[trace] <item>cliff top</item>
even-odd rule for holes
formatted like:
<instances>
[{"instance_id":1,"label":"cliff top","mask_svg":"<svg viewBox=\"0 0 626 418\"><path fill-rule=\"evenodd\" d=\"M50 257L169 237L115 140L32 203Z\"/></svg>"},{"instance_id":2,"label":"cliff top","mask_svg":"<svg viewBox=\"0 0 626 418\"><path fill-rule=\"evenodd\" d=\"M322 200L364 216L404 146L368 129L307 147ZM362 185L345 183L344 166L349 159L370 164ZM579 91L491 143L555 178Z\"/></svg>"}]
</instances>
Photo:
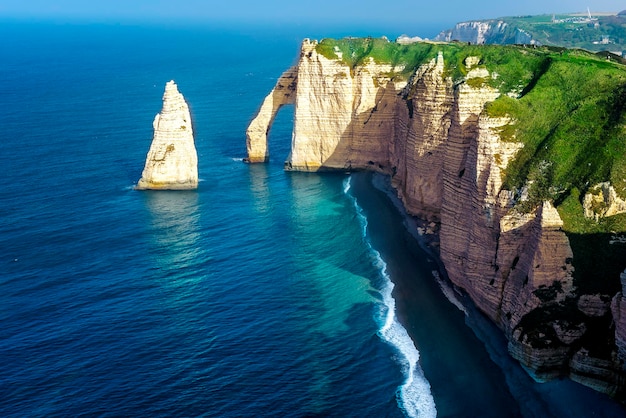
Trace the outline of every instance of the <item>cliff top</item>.
<instances>
[{"instance_id":1,"label":"cliff top","mask_svg":"<svg viewBox=\"0 0 626 418\"><path fill-rule=\"evenodd\" d=\"M599 222L582 218L582 198L589 189L598 183L609 181L622 199L626 198L626 67L606 53L595 54L584 50L542 46L498 45L471 45L454 42L449 43L417 42L408 44L391 42L384 38L346 38L342 39L324 39L315 46L317 52L329 59L339 60L352 69L372 60L393 65L392 77L409 78L419 66L442 54L445 62L445 76L450 77L456 85L464 82L474 87L488 85L499 90L502 96L487 106L486 111L491 117L508 116L513 122L499 132L501 140L521 142L525 145L503 173L505 188L519 192L529 184L528 199L520 209L529 210L543 200L553 201L565 222L565 228L577 233L616 231L626 231L626 215L609 216ZM467 79L468 72L476 65L489 71L487 77Z\"/></svg>"},{"instance_id":2,"label":"cliff top","mask_svg":"<svg viewBox=\"0 0 626 418\"><path fill-rule=\"evenodd\" d=\"M469 70L465 65L465 58L472 56L480 57L480 64L495 75L489 84L506 94L527 84L532 78L540 62L547 57L557 60L576 61L582 64L589 62L596 66L613 67L623 62L620 57L604 52L595 54L584 50L545 46L502 45L474 45L457 42L423 41L411 42L392 42L385 38L356 38L349 37L341 39L324 38L314 47L318 53L329 59L339 60L346 65L353 68L363 64L371 59L377 63L390 64L394 67L394 75L398 77L408 77L421 65L437 57L438 53L442 51L446 63L447 73L456 82L463 80Z\"/></svg>"}]
</instances>

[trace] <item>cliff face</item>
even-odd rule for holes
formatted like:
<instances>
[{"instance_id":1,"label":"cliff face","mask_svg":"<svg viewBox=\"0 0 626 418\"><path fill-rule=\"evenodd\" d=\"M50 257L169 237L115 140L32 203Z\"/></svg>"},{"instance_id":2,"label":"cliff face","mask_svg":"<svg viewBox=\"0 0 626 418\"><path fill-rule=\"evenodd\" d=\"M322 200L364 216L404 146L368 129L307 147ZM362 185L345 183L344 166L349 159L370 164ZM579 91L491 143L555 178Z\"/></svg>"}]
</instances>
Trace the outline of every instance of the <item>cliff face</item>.
<instances>
[{"instance_id":1,"label":"cliff face","mask_svg":"<svg viewBox=\"0 0 626 418\"><path fill-rule=\"evenodd\" d=\"M190 114L187 104L173 80L166 84L163 99L163 106L161 112L156 115L153 123L154 137L147 155L145 166L141 178L136 186L138 190L151 189L163 190L170 189L196 189L198 185L197 154L195 148Z\"/></svg>"},{"instance_id":2,"label":"cliff face","mask_svg":"<svg viewBox=\"0 0 626 418\"><path fill-rule=\"evenodd\" d=\"M367 57L357 65L346 64L338 50L334 60L317 52L317 43L304 40L298 65L289 71L289 101L296 104L291 153L285 164L286 169L302 171L368 169L388 174L408 212L440 224L440 255L451 281L466 291L481 310L499 325L509 340L509 351L539 379L565 375L603 391L624 396L624 363L626 356L626 303L621 295L616 295L610 310L610 296L580 293L574 284L574 255L560 215L550 201L542 200L530 212L518 211L519 195L504 188L503 179L508 166L524 146L513 138L501 139L503 130L515 122L508 118L490 116L485 107L502 94L487 81L499 77L486 69L480 57L468 56L463 60L464 78L454 83L442 52L407 75L401 65L381 64ZM275 114L276 106L266 106L267 99L248 131L267 132ZM590 350L586 342L598 336L609 338L599 350ZM249 137L248 149L263 149L264 136ZM277 83L277 90L285 90L284 75ZM250 161L261 160L250 154ZM595 327L605 327L599 334Z\"/></svg>"},{"instance_id":3,"label":"cliff face","mask_svg":"<svg viewBox=\"0 0 626 418\"><path fill-rule=\"evenodd\" d=\"M453 41L470 42L476 44L496 43L499 44L528 44L533 43L533 38L529 33L521 29L512 27L510 24L501 20L487 20L485 21L474 21L458 23L451 29L442 32L435 37L435 40L448 42Z\"/></svg>"},{"instance_id":4,"label":"cliff face","mask_svg":"<svg viewBox=\"0 0 626 418\"><path fill-rule=\"evenodd\" d=\"M437 58L422 66L404 89L396 105L396 132L390 147L390 158L392 166L392 182L408 211L431 221L440 221L443 192L443 169L446 145L446 139L451 123L451 114L455 99L451 80L444 77L444 59L440 53Z\"/></svg>"},{"instance_id":5,"label":"cliff face","mask_svg":"<svg viewBox=\"0 0 626 418\"><path fill-rule=\"evenodd\" d=\"M454 27L443 31L436 36L434 40L448 42L452 41L469 42L475 44L522 44L549 45L570 48L580 48L590 51L610 51L621 57L626 49L625 35L626 31L626 15L613 15L605 13L597 14L592 12L591 16L576 14L556 14L529 16L513 16L457 23Z\"/></svg>"}]
</instances>

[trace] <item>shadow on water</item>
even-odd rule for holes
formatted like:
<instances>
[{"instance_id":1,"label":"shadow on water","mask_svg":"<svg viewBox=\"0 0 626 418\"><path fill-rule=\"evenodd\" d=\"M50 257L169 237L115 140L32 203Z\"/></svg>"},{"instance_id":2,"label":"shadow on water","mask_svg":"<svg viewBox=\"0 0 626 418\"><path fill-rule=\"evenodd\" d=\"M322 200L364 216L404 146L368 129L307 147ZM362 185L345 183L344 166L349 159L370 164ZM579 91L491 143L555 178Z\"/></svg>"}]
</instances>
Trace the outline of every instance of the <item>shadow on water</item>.
<instances>
[{"instance_id":1,"label":"shadow on water","mask_svg":"<svg viewBox=\"0 0 626 418\"><path fill-rule=\"evenodd\" d=\"M150 215L148 226L151 247L149 251L154 255L154 264L167 276L175 275L186 267L193 265L199 261L202 250L199 245L200 237L200 219L199 194L195 191L143 191L143 198Z\"/></svg>"},{"instance_id":2,"label":"shadow on water","mask_svg":"<svg viewBox=\"0 0 626 418\"><path fill-rule=\"evenodd\" d=\"M262 221L273 224L271 228L264 226L270 233L276 231L280 234L273 244L275 256L283 252L295 261L278 281L288 283L288 290L294 295L289 303L298 308L289 315L292 324L288 341L298 346L300 373L306 377L305 391L300 403L309 416L340 416L348 411L360 415L368 411L375 411L374 417L388 415L390 410L398 412L393 395L401 377L397 371L397 381L389 381L387 368L395 370L388 347L379 341L375 334L377 327L372 316L376 300L372 295L371 279L377 274L360 239L360 225L354 214L352 203L346 196L343 189L344 174L291 173L282 171L282 166L269 164L262 167L251 166L251 194L261 201L254 204L265 215L266 205L274 205L274 210L268 211ZM371 404L382 393L388 393L394 404ZM274 180L269 186L265 176L280 176L284 183L280 188ZM337 405L337 399L355 399L356 405ZM354 375L369 377L363 381L354 382ZM380 363L385 365L385 371L376 370ZM351 393L351 388L358 388L358 393Z\"/></svg>"},{"instance_id":3,"label":"shadow on water","mask_svg":"<svg viewBox=\"0 0 626 418\"><path fill-rule=\"evenodd\" d=\"M397 314L420 352L420 362L431 387L439 416L485 416L502 417L521 416L515 401L507 389L503 374L489 358L482 344L465 324L463 313L450 304L441 292L432 276L432 270L436 270L436 265L429 255L423 252L404 226L402 217L384 192L372 188L370 174L354 174L353 181L353 192L368 218L368 232L373 244L387 264L387 271L395 286L393 295L396 301Z\"/></svg>"},{"instance_id":4,"label":"shadow on water","mask_svg":"<svg viewBox=\"0 0 626 418\"><path fill-rule=\"evenodd\" d=\"M269 167L265 164L250 164L248 174L249 172L249 188L251 193L253 209L260 214L267 215L271 209L273 200L272 201L270 186L271 188L270 179L271 173Z\"/></svg>"}]
</instances>

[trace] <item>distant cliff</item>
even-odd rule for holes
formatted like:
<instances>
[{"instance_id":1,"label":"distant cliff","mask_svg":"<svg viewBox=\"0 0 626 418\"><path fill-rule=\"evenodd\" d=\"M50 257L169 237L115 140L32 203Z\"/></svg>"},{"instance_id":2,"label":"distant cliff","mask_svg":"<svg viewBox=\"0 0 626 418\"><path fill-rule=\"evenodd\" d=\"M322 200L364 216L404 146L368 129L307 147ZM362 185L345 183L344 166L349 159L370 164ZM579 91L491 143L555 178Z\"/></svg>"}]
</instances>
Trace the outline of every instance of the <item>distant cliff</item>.
<instances>
[{"instance_id":1,"label":"distant cliff","mask_svg":"<svg viewBox=\"0 0 626 418\"><path fill-rule=\"evenodd\" d=\"M481 310L500 326L509 340L509 352L539 379L565 376L624 399L626 390L626 274L619 276L626 266L626 205L622 206L626 191L626 68L579 51L551 51L547 49L434 43L399 44L382 39L304 40L297 65L282 74L247 131L249 162L268 160L266 142L272 119L283 104L295 104L292 147L284 168L305 171L366 169L388 174L409 213L440 224L440 255L451 282L465 290Z\"/></svg>"},{"instance_id":2,"label":"distant cliff","mask_svg":"<svg viewBox=\"0 0 626 418\"><path fill-rule=\"evenodd\" d=\"M457 24L452 28L441 32L434 40L439 41L453 41L468 42L476 44L531 44L583 49L596 52L603 51L609 51L621 56L626 49L626 15L605 13L597 15L587 14L548 15L507 17L493 19L463 22Z\"/></svg>"},{"instance_id":3,"label":"distant cliff","mask_svg":"<svg viewBox=\"0 0 626 418\"><path fill-rule=\"evenodd\" d=\"M486 20L484 21L474 21L458 23L451 29L442 32L434 39L437 41L444 41L448 42L453 41L468 42L476 44L528 44L537 43L529 32L514 26L502 20Z\"/></svg>"}]
</instances>

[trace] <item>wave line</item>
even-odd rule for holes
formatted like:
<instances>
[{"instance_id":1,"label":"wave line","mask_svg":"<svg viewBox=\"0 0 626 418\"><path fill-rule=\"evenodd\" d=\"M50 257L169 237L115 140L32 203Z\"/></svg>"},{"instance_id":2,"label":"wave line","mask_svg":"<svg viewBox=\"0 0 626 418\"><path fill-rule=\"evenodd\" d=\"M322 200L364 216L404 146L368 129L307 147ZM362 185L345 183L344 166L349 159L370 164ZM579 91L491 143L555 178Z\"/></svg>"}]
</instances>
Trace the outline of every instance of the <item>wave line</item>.
<instances>
[{"instance_id":1,"label":"wave line","mask_svg":"<svg viewBox=\"0 0 626 418\"><path fill-rule=\"evenodd\" d=\"M367 245L375 265L384 281L384 287L379 290L382 297L382 304L380 308L380 315L377 319L381 326L378 332L379 337L398 351L401 356L398 360L406 380L397 390L396 397L400 409L408 416L413 418L427 418L436 417L437 413L429 382L425 377L419 363L419 353L405 328L399 322L395 313L395 300L392 295L394 285L387 271L387 265L377 250L373 248L367 234L367 219L362 209L358 204L355 197L350 193L352 176L349 176L344 182L344 193L352 200L362 228L362 237Z\"/></svg>"}]
</instances>

